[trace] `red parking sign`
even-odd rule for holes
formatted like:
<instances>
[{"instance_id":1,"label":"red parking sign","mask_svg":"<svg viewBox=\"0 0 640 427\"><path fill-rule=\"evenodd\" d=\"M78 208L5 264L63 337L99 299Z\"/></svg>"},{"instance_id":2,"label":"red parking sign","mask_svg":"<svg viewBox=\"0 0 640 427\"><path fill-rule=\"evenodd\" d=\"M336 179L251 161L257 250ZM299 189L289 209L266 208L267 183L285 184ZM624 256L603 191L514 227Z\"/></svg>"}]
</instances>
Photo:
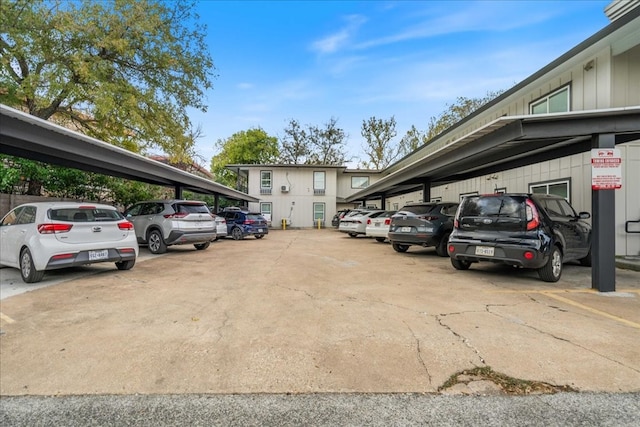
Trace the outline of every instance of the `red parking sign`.
<instances>
[{"instance_id":1,"label":"red parking sign","mask_svg":"<svg viewBox=\"0 0 640 427\"><path fill-rule=\"evenodd\" d=\"M601 190L620 189L622 182L622 175L621 168L622 162L620 150L612 148L591 149L592 181L592 190Z\"/></svg>"}]
</instances>

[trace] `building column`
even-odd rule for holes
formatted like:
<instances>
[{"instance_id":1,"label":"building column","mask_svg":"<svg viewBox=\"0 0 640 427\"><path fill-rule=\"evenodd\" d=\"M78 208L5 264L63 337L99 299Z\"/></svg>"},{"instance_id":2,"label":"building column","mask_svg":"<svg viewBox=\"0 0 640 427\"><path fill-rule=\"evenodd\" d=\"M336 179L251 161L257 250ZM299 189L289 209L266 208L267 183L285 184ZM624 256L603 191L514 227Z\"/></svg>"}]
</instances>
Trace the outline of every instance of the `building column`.
<instances>
[{"instance_id":1,"label":"building column","mask_svg":"<svg viewBox=\"0 0 640 427\"><path fill-rule=\"evenodd\" d=\"M615 190L592 190L592 240L591 244L592 258L592 288L602 292L610 292L615 291L615 267ZM592 148L596 149L605 148L615 148L615 134L598 134L592 136Z\"/></svg>"},{"instance_id":2,"label":"building column","mask_svg":"<svg viewBox=\"0 0 640 427\"><path fill-rule=\"evenodd\" d=\"M182 188L180 185L176 185L174 188L174 193L175 199L179 199L178 200L182 199Z\"/></svg>"},{"instance_id":3,"label":"building column","mask_svg":"<svg viewBox=\"0 0 640 427\"><path fill-rule=\"evenodd\" d=\"M425 178L422 182L423 202L429 202L431 199L431 180Z\"/></svg>"},{"instance_id":4,"label":"building column","mask_svg":"<svg viewBox=\"0 0 640 427\"><path fill-rule=\"evenodd\" d=\"M381 196L381 209L386 210L386 195L383 193Z\"/></svg>"}]
</instances>

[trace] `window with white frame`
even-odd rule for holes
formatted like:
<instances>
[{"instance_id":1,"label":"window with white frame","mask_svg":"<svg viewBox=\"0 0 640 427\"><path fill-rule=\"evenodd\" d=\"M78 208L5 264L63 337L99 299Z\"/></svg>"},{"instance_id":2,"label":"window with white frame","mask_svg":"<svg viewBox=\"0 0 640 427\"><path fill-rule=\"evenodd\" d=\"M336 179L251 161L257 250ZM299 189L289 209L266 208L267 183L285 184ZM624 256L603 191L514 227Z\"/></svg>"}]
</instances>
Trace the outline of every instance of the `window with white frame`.
<instances>
[{"instance_id":1,"label":"window with white frame","mask_svg":"<svg viewBox=\"0 0 640 427\"><path fill-rule=\"evenodd\" d=\"M440 202L442 201L442 197L432 197L430 200L430 202L435 203Z\"/></svg>"},{"instance_id":2,"label":"window with white frame","mask_svg":"<svg viewBox=\"0 0 640 427\"><path fill-rule=\"evenodd\" d=\"M529 184L529 192L536 194L550 194L560 196L564 198L570 202L570 178L566 178L557 180L533 183Z\"/></svg>"},{"instance_id":3,"label":"window with white frame","mask_svg":"<svg viewBox=\"0 0 640 427\"><path fill-rule=\"evenodd\" d=\"M261 171L260 174L260 193L263 194L271 194L272 188L272 171Z\"/></svg>"},{"instance_id":4,"label":"window with white frame","mask_svg":"<svg viewBox=\"0 0 640 427\"><path fill-rule=\"evenodd\" d=\"M570 86L566 86L535 101L530 104L530 114L542 114L564 112L570 111Z\"/></svg>"},{"instance_id":5,"label":"window with white frame","mask_svg":"<svg viewBox=\"0 0 640 427\"><path fill-rule=\"evenodd\" d=\"M463 193L458 194L460 195L459 196L460 201L462 201L464 197L475 195L476 195L480 194L476 191L473 192Z\"/></svg>"},{"instance_id":6,"label":"window with white frame","mask_svg":"<svg viewBox=\"0 0 640 427\"><path fill-rule=\"evenodd\" d=\"M324 224L325 216L325 203L321 203L320 202L316 203L313 203L313 216L314 224L317 224L319 220L320 221Z\"/></svg>"},{"instance_id":7,"label":"window with white frame","mask_svg":"<svg viewBox=\"0 0 640 427\"><path fill-rule=\"evenodd\" d=\"M351 188L356 189L363 189L368 187L369 185L369 177L363 176L354 176L352 177L351 178Z\"/></svg>"},{"instance_id":8,"label":"window with white frame","mask_svg":"<svg viewBox=\"0 0 640 427\"><path fill-rule=\"evenodd\" d=\"M270 225L272 220L272 203L268 202L261 202L260 205L260 212L265 218L266 219L268 224Z\"/></svg>"},{"instance_id":9,"label":"window with white frame","mask_svg":"<svg viewBox=\"0 0 640 427\"><path fill-rule=\"evenodd\" d=\"M313 177L314 193L316 195L323 195L325 194L326 184L326 173L323 171L314 171Z\"/></svg>"}]
</instances>

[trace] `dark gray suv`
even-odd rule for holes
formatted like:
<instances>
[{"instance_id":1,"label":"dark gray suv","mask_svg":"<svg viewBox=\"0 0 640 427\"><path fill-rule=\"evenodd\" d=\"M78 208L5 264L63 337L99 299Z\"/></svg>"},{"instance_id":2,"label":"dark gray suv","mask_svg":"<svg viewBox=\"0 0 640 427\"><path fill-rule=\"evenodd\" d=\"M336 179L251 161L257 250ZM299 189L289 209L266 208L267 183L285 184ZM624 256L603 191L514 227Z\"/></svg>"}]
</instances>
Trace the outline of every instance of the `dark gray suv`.
<instances>
[{"instance_id":1,"label":"dark gray suv","mask_svg":"<svg viewBox=\"0 0 640 427\"><path fill-rule=\"evenodd\" d=\"M497 194L471 196L463 199L456 214L453 231L449 239L448 250L453 267L459 270L466 270L474 262L488 262L501 263L518 267L536 269L540 278L548 282L555 282L560 279L564 262L577 261L586 266L591 266L591 225L585 221L591 215L586 212L576 213L567 200L559 196L540 194Z\"/></svg>"},{"instance_id":2,"label":"dark gray suv","mask_svg":"<svg viewBox=\"0 0 640 427\"><path fill-rule=\"evenodd\" d=\"M392 218L388 234L388 238L396 252L406 252L411 245L415 245L425 247L434 246L439 256L447 256L447 244L450 232L453 228L453 220L458 204L453 202L439 202L435 203L420 203L405 205Z\"/></svg>"}]
</instances>

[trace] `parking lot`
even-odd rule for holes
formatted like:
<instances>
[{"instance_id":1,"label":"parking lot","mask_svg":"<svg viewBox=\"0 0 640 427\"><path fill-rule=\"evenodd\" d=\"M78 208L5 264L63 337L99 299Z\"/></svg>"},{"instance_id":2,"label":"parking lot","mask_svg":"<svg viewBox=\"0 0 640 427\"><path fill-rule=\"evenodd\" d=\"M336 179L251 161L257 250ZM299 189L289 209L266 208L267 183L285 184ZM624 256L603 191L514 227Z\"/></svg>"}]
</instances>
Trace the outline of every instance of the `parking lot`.
<instances>
[{"instance_id":1,"label":"parking lot","mask_svg":"<svg viewBox=\"0 0 640 427\"><path fill-rule=\"evenodd\" d=\"M447 258L438 257L432 247L397 254L389 245L364 238L351 238L334 230L275 230L263 239L227 240L213 243L206 251L194 251L193 246L171 247L166 255L152 256L141 248L142 258L131 271L117 271L114 266L86 267L80 276L65 276L60 273L47 274L36 290L3 297L0 318L0 394L4 396L35 395L229 393L294 393L339 392L390 393L400 392L437 393L456 372L481 366L514 378L569 386L579 391L639 392L640 384L640 272L617 269L616 293L599 293L591 290L591 269L568 264L559 283L542 283L535 272L494 265L473 265L469 271L455 271Z\"/></svg>"}]
</instances>

